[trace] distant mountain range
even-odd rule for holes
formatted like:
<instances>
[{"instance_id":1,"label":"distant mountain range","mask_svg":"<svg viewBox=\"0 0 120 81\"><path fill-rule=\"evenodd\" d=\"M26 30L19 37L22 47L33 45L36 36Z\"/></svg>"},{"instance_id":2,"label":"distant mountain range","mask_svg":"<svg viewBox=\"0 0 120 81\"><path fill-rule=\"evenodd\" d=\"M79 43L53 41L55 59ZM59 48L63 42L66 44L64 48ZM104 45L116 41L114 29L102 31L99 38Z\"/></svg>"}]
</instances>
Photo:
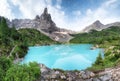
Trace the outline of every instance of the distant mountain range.
<instances>
[{"instance_id":1,"label":"distant mountain range","mask_svg":"<svg viewBox=\"0 0 120 81\"><path fill-rule=\"evenodd\" d=\"M42 33L48 36L52 39L56 41L63 42L67 42L74 37L71 36L71 34L76 34L77 32L70 30L65 29L57 27L53 20L52 20L51 16L48 12L47 8L45 8L44 11L41 16L37 15L34 19L13 19L11 22L10 20L6 18L8 26L10 27L14 27L13 26L17 28L15 29L28 28L33 28L38 30ZM120 22L111 23L106 25L103 24L98 20L96 21L92 24L86 27L84 27L86 28L81 31L84 32L88 32L92 30L102 31L100 30L105 29L112 26L120 26ZM1 16L0 18L1 20Z\"/></svg>"},{"instance_id":2,"label":"distant mountain range","mask_svg":"<svg viewBox=\"0 0 120 81\"><path fill-rule=\"evenodd\" d=\"M120 22L116 22L104 25L105 24L103 24L98 20L96 21L92 24L86 27L85 26L85 30L84 28L82 32L90 32L91 30L95 30L100 31L104 29L108 28L112 26L120 26Z\"/></svg>"}]
</instances>

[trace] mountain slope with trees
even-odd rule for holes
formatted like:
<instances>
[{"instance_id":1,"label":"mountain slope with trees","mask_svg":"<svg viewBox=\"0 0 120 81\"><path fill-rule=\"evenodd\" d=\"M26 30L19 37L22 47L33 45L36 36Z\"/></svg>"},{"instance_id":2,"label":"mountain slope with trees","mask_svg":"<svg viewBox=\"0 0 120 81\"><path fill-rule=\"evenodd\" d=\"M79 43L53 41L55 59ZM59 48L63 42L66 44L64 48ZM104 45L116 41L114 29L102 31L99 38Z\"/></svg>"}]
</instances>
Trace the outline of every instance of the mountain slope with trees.
<instances>
[{"instance_id":1,"label":"mountain slope with trees","mask_svg":"<svg viewBox=\"0 0 120 81\"><path fill-rule=\"evenodd\" d=\"M41 33L40 32L40 31L34 29L30 29L28 28L16 30L14 26L11 28L9 28L6 22L6 20L3 16L3 18L1 18L0 23L0 55L3 56L1 55L6 56L13 55L15 58L16 54L21 58L24 57L27 52L28 48L28 46L43 45L57 44L55 43L58 43L54 41L45 35ZM14 47L14 51L13 49ZM12 55L11 53L12 51Z\"/></svg>"},{"instance_id":2,"label":"mountain slope with trees","mask_svg":"<svg viewBox=\"0 0 120 81\"><path fill-rule=\"evenodd\" d=\"M1 17L0 20L0 81L35 81L40 78L40 68L38 64L34 62L33 63L25 64L21 65L23 64L13 64L13 61L18 58L22 58L27 54L28 48L29 46L40 45L45 45L56 44L58 43L54 41L45 35L41 33L40 32L40 31L34 29L30 29L26 28L27 29L22 29L16 30L14 26L11 28L8 27L6 20L4 17Z\"/></svg>"},{"instance_id":3,"label":"mountain slope with trees","mask_svg":"<svg viewBox=\"0 0 120 81\"><path fill-rule=\"evenodd\" d=\"M98 45L100 48L104 48L105 51L103 52L105 52L104 57L102 60L100 54L96 61L93 65L93 66L88 69L94 70L105 69L103 68L111 67L115 66L120 65L120 27L115 26L111 26L113 27L110 27L106 29L104 29L101 31L92 30L88 33L83 33L71 35L74 37L71 41L70 39L70 43L78 43L76 44L81 43L88 43L96 45L94 46Z\"/></svg>"}]
</instances>

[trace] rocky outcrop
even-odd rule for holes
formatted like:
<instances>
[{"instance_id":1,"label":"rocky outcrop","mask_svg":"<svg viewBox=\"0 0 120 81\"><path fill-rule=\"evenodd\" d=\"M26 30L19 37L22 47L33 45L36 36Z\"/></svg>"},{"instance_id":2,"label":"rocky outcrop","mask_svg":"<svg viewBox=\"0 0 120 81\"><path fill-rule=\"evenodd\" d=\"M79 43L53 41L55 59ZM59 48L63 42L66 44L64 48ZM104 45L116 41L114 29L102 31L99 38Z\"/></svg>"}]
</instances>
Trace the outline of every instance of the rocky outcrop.
<instances>
[{"instance_id":1,"label":"rocky outcrop","mask_svg":"<svg viewBox=\"0 0 120 81\"><path fill-rule=\"evenodd\" d=\"M69 35L72 33L74 33L74 32L69 30L58 28L54 22L52 20L51 16L48 12L47 8L45 8L44 11L41 16L37 15L34 19L14 19L11 21L10 22L7 18L7 25L8 23L9 27L13 27L13 26L17 28L15 29L28 28L33 28L38 30L42 33L48 36L52 39L56 41L62 42L66 42L70 40L70 39L73 37Z\"/></svg>"},{"instance_id":2,"label":"rocky outcrop","mask_svg":"<svg viewBox=\"0 0 120 81\"><path fill-rule=\"evenodd\" d=\"M105 71L99 73L99 75L102 75L112 77L110 78L114 81L120 81L120 66L116 66L118 67L110 68L106 68ZM101 78L102 78L102 77L101 76ZM107 77L106 76L106 78L107 78Z\"/></svg>"},{"instance_id":3,"label":"rocky outcrop","mask_svg":"<svg viewBox=\"0 0 120 81\"><path fill-rule=\"evenodd\" d=\"M85 70L83 71L67 71L56 69L50 69L45 66L46 65L40 64L41 72L40 80L37 81L119 81L120 79L120 67L115 68L105 69L104 71L96 73L94 73L90 71Z\"/></svg>"},{"instance_id":4,"label":"rocky outcrop","mask_svg":"<svg viewBox=\"0 0 120 81\"><path fill-rule=\"evenodd\" d=\"M96 44L97 45L95 45L90 48L92 50L94 50L100 47Z\"/></svg>"},{"instance_id":5,"label":"rocky outcrop","mask_svg":"<svg viewBox=\"0 0 120 81\"><path fill-rule=\"evenodd\" d=\"M105 24L103 24L98 20L96 21L92 24L86 27L85 26L85 30L84 28L82 32L90 32L91 30L95 30L100 31L104 29L108 28L112 26L120 26L120 22L117 22L104 25Z\"/></svg>"},{"instance_id":6,"label":"rocky outcrop","mask_svg":"<svg viewBox=\"0 0 120 81\"><path fill-rule=\"evenodd\" d=\"M113 22L115 23L106 24L104 27L104 29L112 26L120 26L120 22Z\"/></svg>"},{"instance_id":7,"label":"rocky outcrop","mask_svg":"<svg viewBox=\"0 0 120 81\"><path fill-rule=\"evenodd\" d=\"M86 27L83 31L86 32L90 32L88 31L95 29L93 30L101 31L99 30L103 29L103 27L104 25L98 20L96 21L92 24Z\"/></svg>"}]
</instances>

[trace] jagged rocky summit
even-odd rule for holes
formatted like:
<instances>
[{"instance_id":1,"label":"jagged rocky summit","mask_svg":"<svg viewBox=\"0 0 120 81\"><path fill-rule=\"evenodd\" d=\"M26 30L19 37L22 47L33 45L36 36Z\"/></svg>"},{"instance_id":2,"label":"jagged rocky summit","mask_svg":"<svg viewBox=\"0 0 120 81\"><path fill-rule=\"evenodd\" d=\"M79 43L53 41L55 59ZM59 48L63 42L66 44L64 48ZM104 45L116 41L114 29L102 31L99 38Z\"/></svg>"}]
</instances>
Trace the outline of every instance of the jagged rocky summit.
<instances>
[{"instance_id":1,"label":"jagged rocky summit","mask_svg":"<svg viewBox=\"0 0 120 81\"><path fill-rule=\"evenodd\" d=\"M11 21L10 22L7 18L7 22L10 28L11 27L14 25L16 28L16 29L25 28L33 28L38 30L42 33L48 36L52 39L56 41L63 42L67 42L73 37L69 35L72 33L75 33L73 31L60 28L58 28L54 22L52 20L51 16L48 12L47 8L45 8L44 11L41 16L37 15L34 19L15 19Z\"/></svg>"},{"instance_id":2,"label":"jagged rocky summit","mask_svg":"<svg viewBox=\"0 0 120 81\"><path fill-rule=\"evenodd\" d=\"M112 26L120 26L120 22L116 22L104 25L105 24L103 24L98 20L96 21L92 24L84 28L86 29L83 29L83 32L90 32L91 30L95 30L100 31L104 29L108 28Z\"/></svg>"}]
</instances>

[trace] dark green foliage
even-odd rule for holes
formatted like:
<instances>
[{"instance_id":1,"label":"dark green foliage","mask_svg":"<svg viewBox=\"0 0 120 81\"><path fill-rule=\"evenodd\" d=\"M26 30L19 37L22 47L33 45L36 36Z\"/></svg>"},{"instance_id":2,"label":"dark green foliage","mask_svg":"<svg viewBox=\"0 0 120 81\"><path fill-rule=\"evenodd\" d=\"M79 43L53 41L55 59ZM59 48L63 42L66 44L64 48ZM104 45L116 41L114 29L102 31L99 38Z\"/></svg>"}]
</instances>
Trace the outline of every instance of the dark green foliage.
<instances>
[{"instance_id":1,"label":"dark green foliage","mask_svg":"<svg viewBox=\"0 0 120 81\"><path fill-rule=\"evenodd\" d=\"M40 78L40 72L41 74L40 69L40 68L38 64L34 62L27 64L13 64L13 62L8 58L3 56L1 57L0 58L0 81L35 81Z\"/></svg>"},{"instance_id":2,"label":"dark green foliage","mask_svg":"<svg viewBox=\"0 0 120 81\"><path fill-rule=\"evenodd\" d=\"M7 72L6 73L5 81L34 81L38 79L39 79L40 73L40 69L37 63L31 63L28 65L25 64L21 65L14 65L13 67L9 68Z\"/></svg>"},{"instance_id":3,"label":"dark green foliage","mask_svg":"<svg viewBox=\"0 0 120 81\"><path fill-rule=\"evenodd\" d=\"M92 65L103 65L103 59L100 53L99 55L96 59L95 63Z\"/></svg>"},{"instance_id":4,"label":"dark green foliage","mask_svg":"<svg viewBox=\"0 0 120 81\"><path fill-rule=\"evenodd\" d=\"M18 44L14 50L13 55L15 57L17 57L17 54L19 58L23 58L27 53L28 49L28 45L26 45L22 43L20 44Z\"/></svg>"},{"instance_id":5,"label":"dark green foliage","mask_svg":"<svg viewBox=\"0 0 120 81\"><path fill-rule=\"evenodd\" d=\"M11 33L10 36L13 40L20 40L20 36L21 37L19 33L15 28L14 25L10 30Z\"/></svg>"},{"instance_id":6,"label":"dark green foliage","mask_svg":"<svg viewBox=\"0 0 120 81\"><path fill-rule=\"evenodd\" d=\"M12 62L9 58L5 57L0 57L0 81L4 81L4 78L6 74L6 71L12 66Z\"/></svg>"},{"instance_id":7,"label":"dark green foliage","mask_svg":"<svg viewBox=\"0 0 120 81\"><path fill-rule=\"evenodd\" d=\"M22 39L20 33L14 28L16 27L10 28L7 26L6 19L4 18L2 18L0 22L0 44L1 48L0 46L1 51L1 55L9 56L10 52L12 52L12 50L15 46L18 47L19 47L18 53L19 51L19 57L23 57L26 53L27 49L28 51L28 47L29 46L25 45L24 40L23 41L19 39Z\"/></svg>"},{"instance_id":8,"label":"dark green foliage","mask_svg":"<svg viewBox=\"0 0 120 81\"><path fill-rule=\"evenodd\" d=\"M37 30L35 29L30 29L26 28L24 29L20 29L19 32L21 34L22 38L22 40L26 40L26 41L28 44L33 46L34 45L48 45L56 43L58 43L52 40L48 37L43 34Z\"/></svg>"},{"instance_id":9,"label":"dark green foliage","mask_svg":"<svg viewBox=\"0 0 120 81\"><path fill-rule=\"evenodd\" d=\"M0 57L0 67L4 72L7 71L10 66L11 66L12 62L9 58L5 57Z\"/></svg>"},{"instance_id":10,"label":"dark green foliage","mask_svg":"<svg viewBox=\"0 0 120 81\"><path fill-rule=\"evenodd\" d=\"M69 41L72 43L85 43L98 44L102 44L107 41L107 42L111 42L115 40L120 39L120 27L111 27L107 29L104 29L104 30L97 32L99 31L92 30L91 32L87 33L85 33L73 35L75 37L71 40Z\"/></svg>"},{"instance_id":11,"label":"dark green foliage","mask_svg":"<svg viewBox=\"0 0 120 81\"><path fill-rule=\"evenodd\" d=\"M6 22L6 19L4 18L2 18L0 22L0 39L1 39L0 43L5 45L9 45L10 42L9 39L10 32Z\"/></svg>"},{"instance_id":12,"label":"dark green foliage","mask_svg":"<svg viewBox=\"0 0 120 81\"><path fill-rule=\"evenodd\" d=\"M0 68L0 81L3 81L5 75L3 70Z\"/></svg>"},{"instance_id":13,"label":"dark green foliage","mask_svg":"<svg viewBox=\"0 0 120 81\"><path fill-rule=\"evenodd\" d=\"M103 69L104 69L104 58L103 60L102 56L100 52L98 56L96 59L96 60L92 65L92 67L87 68L88 70L97 71Z\"/></svg>"},{"instance_id":14,"label":"dark green foliage","mask_svg":"<svg viewBox=\"0 0 120 81\"><path fill-rule=\"evenodd\" d=\"M1 37L4 36L9 36L9 29L7 25L6 20L5 18L2 18L0 22L0 33Z\"/></svg>"},{"instance_id":15,"label":"dark green foliage","mask_svg":"<svg viewBox=\"0 0 120 81\"><path fill-rule=\"evenodd\" d=\"M35 75L34 76L37 80L40 76L40 74L41 74L39 65L35 62L31 62L29 63L29 67L32 67L30 68L31 74L31 75Z\"/></svg>"}]
</instances>

